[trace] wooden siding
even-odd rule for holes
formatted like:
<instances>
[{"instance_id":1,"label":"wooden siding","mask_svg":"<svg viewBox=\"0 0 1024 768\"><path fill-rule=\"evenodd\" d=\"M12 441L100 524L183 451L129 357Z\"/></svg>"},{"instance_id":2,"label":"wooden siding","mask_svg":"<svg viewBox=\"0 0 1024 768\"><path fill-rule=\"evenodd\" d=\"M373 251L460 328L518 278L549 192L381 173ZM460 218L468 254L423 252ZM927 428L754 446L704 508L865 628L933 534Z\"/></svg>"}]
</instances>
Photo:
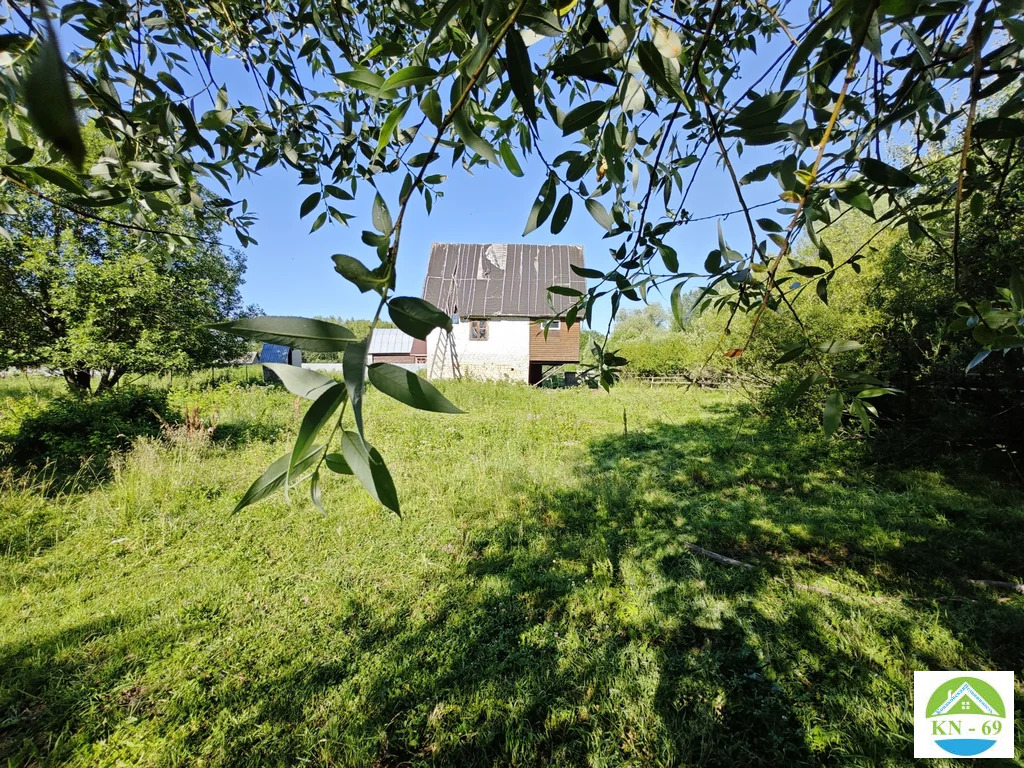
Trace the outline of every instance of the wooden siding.
<instances>
[{"instance_id":1,"label":"wooden siding","mask_svg":"<svg viewBox=\"0 0 1024 768\"><path fill-rule=\"evenodd\" d=\"M529 360L537 362L552 363L579 363L580 326L578 323L568 330L563 322L560 330L550 329L546 340L544 336L542 321L531 320L529 354Z\"/></svg>"}]
</instances>

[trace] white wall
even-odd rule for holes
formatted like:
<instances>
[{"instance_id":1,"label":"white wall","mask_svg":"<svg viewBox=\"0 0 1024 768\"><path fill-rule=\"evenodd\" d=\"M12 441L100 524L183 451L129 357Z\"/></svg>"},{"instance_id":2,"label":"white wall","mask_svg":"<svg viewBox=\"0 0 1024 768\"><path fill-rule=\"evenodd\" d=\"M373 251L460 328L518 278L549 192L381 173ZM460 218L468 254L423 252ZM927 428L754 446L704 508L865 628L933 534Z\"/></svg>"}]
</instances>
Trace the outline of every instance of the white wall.
<instances>
[{"instance_id":1,"label":"white wall","mask_svg":"<svg viewBox=\"0 0 1024 768\"><path fill-rule=\"evenodd\" d=\"M470 340L470 322L465 320L453 326L452 338L454 342L463 377L488 380L528 381L530 324L529 319L488 319L488 338L484 340ZM450 353L444 354L443 365L439 356L435 362L435 353L442 340L443 331L436 330L428 336L426 369L428 378L452 378L452 373Z\"/></svg>"}]
</instances>

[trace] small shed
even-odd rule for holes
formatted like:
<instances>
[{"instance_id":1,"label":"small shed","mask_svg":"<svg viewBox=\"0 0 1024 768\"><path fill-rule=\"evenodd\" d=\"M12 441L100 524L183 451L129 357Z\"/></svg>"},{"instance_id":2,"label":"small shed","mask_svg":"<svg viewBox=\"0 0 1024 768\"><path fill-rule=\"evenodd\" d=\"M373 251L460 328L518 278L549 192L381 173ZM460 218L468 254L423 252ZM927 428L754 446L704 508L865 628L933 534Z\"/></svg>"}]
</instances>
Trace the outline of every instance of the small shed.
<instances>
[{"instance_id":1,"label":"small shed","mask_svg":"<svg viewBox=\"0 0 1024 768\"><path fill-rule=\"evenodd\" d=\"M278 363L302 367L302 357L301 350L282 345L264 343L258 355L259 364L270 363ZM264 367L264 382L280 382L279 377L270 370Z\"/></svg>"},{"instance_id":2,"label":"small shed","mask_svg":"<svg viewBox=\"0 0 1024 768\"><path fill-rule=\"evenodd\" d=\"M371 336L367 355L369 363L375 363L386 362L398 365L409 366L421 366L426 363L427 345L425 340L416 339L398 329L380 328L374 330Z\"/></svg>"}]
</instances>

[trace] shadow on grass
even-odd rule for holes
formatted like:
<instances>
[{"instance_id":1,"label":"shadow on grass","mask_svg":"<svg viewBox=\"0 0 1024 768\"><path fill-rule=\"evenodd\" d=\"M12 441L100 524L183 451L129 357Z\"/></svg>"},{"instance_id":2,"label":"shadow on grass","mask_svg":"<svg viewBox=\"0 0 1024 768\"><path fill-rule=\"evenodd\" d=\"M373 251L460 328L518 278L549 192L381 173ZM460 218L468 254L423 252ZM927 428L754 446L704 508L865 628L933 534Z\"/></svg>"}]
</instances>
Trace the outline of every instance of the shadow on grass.
<instances>
[{"instance_id":1,"label":"shadow on grass","mask_svg":"<svg viewBox=\"0 0 1024 768\"><path fill-rule=\"evenodd\" d=\"M172 749L231 765L312 762L342 765L870 765L911 763L910 682L912 669L974 668L1019 669L1024 664L1022 599L1006 601L965 584L964 578L1019 577L1024 525L1022 498L987 481L954 482L925 468L898 471L864 463L849 447L823 444L816 436L778 430L755 431L732 413L703 420L599 440L579 460L579 482L560 490L521 482L522 506L496 521L480 510L462 510L471 523L462 545L431 557L448 557L442 573L417 596L397 595L385 612L354 596L317 631L266 651L245 686L217 686L152 702L135 714L159 724L169 754L183 728L190 734ZM13 728L57 761L70 749L52 737L83 732L90 744L103 738L105 718L88 701L116 699L116 675L90 679L66 665L63 639L0 649L6 680L0 713L0 758L17 754ZM755 564L752 569L723 566L690 553L688 542ZM125 631L97 624L82 633ZM151 664L166 652L150 641ZM826 590L828 594L795 588L795 582Z\"/></svg>"},{"instance_id":2,"label":"shadow on grass","mask_svg":"<svg viewBox=\"0 0 1024 768\"><path fill-rule=\"evenodd\" d=\"M159 435L162 423L171 419L166 393L144 387L124 387L91 397L62 394L47 402L40 410L25 417L21 422L16 433L6 439L6 460L16 473L32 480L48 494L86 490L109 477L111 459L118 453L125 452L138 437Z\"/></svg>"}]
</instances>

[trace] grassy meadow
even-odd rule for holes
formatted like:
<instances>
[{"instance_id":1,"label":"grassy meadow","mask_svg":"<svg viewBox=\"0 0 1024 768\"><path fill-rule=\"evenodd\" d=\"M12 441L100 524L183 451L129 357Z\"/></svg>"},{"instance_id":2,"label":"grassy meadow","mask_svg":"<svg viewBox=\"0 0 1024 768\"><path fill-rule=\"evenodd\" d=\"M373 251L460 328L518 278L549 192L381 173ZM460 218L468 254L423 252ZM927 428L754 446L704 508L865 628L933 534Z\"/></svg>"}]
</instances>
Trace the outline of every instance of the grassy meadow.
<instances>
[{"instance_id":1,"label":"grassy meadow","mask_svg":"<svg viewBox=\"0 0 1024 768\"><path fill-rule=\"evenodd\" d=\"M12 460L26 419L46 411L61 385L44 379L0 379L0 437L8 452L0 478L0 763L16 766L328 765L333 766L895 766L912 764L910 691L913 670L1024 668L1024 596L971 585L965 579L1024 579L1024 491L952 463L918 464L911 449L880 461L863 442L823 441L819 432L761 418L738 394L622 386L611 391L554 390L465 382L441 387L467 414L451 417L414 411L370 391L366 403L368 437L387 459L403 502L402 518L383 512L350 478L326 477L323 515L299 491L232 513L236 500L269 463L289 449L305 405L279 388L199 377L175 382L168 395L172 413L194 408L217 423L211 440L187 438L179 429L135 438L72 477L32 471ZM693 552L690 543L756 567L731 567ZM1018 673L1017 712L1024 710L1024 686Z\"/></svg>"}]
</instances>

